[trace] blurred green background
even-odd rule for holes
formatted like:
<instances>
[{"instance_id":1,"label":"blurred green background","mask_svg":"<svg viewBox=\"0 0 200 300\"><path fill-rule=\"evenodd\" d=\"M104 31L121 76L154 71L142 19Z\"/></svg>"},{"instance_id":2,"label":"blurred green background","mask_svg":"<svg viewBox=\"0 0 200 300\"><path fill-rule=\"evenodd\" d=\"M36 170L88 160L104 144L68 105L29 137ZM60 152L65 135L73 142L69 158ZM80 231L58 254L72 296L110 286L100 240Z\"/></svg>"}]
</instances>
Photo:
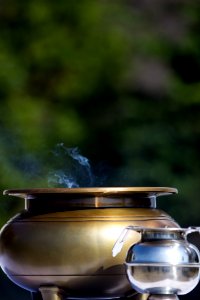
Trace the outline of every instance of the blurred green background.
<instances>
[{"instance_id":1,"label":"blurred green background","mask_svg":"<svg viewBox=\"0 0 200 300\"><path fill-rule=\"evenodd\" d=\"M179 195L158 199L158 207L162 208L171 215L183 226L200 224L200 162L199 158L200 146L200 6L199 0L139 0L109 1L101 0L61 1L39 0L1 0L0 5L0 170L0 187L2 191L9 188L48 187L48 175L54 166L52 150L57 143L63 142L66 147L78 147L83 155L89 158L93 169L97 172L99 177L106 175L103 185L112 186L172 186L178 188ZM23 207L23 200L1 196L0 221L1 225ZM19 290L4 288L8 283L4 280L1 288L2 300L15 299ZM30 299L20 290L20 299Z\"/></svg>"}]
</instances>

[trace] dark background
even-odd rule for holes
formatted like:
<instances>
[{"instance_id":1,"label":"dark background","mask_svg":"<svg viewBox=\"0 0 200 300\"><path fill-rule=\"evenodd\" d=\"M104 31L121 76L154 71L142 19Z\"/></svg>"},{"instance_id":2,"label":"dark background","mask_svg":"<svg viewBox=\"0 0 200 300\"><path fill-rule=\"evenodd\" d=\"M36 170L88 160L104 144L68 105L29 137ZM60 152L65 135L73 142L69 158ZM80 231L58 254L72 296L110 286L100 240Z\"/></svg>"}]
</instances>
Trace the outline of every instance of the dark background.
<instances>
[{"instance_id":1,"label":"dark background","mask_svg":"<svg viewBox=\"0 0 200 300\"><path fill-rule=\"evenodd\" d=\"M83 155L89 158L93 172L98 179L95 184L101 186L172 186L178 188L179 192L177 196L165 197L158 200L158 207L164 209L183 226L200 225L200 161L199 157L200 143L200 6L199 0L126 0L122 1L88 0L75 1L25 0L1 0L0 5L0 187L2 191L9 188L48 187L48 175L59 165L67 165L67 158L62 156L59 161L54 159L52 151L57 143L63 142L66 147L78 147ZM0 215L1 226L23 206L23 200L1 196ZM16 298L29 299L29 294L14 286L2 274L0 284L1 300L11 300ZM194 292L181 298L185 299L197 299Z\"/></svg>"}]
</instances>

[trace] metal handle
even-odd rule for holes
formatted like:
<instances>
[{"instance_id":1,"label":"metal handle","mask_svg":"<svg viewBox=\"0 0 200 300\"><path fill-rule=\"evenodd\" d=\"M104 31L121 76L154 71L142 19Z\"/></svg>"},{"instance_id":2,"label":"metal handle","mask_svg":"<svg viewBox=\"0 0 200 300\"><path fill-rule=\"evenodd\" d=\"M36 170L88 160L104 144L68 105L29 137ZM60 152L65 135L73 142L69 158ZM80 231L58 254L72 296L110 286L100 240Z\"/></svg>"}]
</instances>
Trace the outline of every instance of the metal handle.
<instances>
[{"instance_id":1,"label":"metal handle","mask_svg":"<svg viewBox=\"0 0 200 300\"><path fill-rule=\"evenodd\" d=\"M200 227L197 227L192 226L188 227L185 231L185 237L188 237L186 236L192 233L197 232L200 234Z\"/></svg>"},{"instance_id":2,"label":"metal handle","mask_svg":"<svg viewBox=\"0 0 200 300\"><path fill-rule=\"evenodd\" d=\"M145 232L145 231L162 232L178 232L182 233L183 237L186 238L187 238L187 234L188 235L195 232L199 232L200 235L200 227L196 227L192 226L187 228L175 228L165 227L161 228L157 227L153 228L147 227L131 226L131 225L123 229L123 230L113 247L112 252L113 257L117 256L118 253L120 253L126 239L129 230L132 230L141 233L141 234Z\"/></svg>"}]
</instances>

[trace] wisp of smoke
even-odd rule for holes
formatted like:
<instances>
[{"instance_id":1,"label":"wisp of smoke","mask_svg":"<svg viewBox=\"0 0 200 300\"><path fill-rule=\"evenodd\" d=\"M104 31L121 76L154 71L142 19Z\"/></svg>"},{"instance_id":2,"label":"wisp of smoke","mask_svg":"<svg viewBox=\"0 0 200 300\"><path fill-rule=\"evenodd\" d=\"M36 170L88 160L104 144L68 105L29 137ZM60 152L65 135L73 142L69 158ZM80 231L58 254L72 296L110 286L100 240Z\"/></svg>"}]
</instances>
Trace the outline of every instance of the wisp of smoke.
<instances>
[{"instance_id":1,"label":"wisp of smoke","mask_svg":"<svg viewBox=\"0 0 200 300\"><path fill-rule=\"evenodd\" d=\"M73 148L69 148L65 147L64 143L60 143L56 145L56 146L53 152L54 156L58 159L59 168L54 171L50 172L48 180L48 185L51 187L65 187L70 188L85 187L89 187L94 186L95 181L95 177L92 170L89 160L85 157L81 155L77 147Z\"/></svg>"}]
</instances>

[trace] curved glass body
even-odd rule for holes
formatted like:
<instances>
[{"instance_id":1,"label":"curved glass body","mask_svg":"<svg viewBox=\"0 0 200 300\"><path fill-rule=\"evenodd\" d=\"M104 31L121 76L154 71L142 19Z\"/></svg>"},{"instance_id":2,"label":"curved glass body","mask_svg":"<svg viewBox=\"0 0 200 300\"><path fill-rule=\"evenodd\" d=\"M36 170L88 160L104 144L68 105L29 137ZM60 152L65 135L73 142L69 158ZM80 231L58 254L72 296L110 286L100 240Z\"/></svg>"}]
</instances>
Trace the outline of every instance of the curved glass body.
<instances>
[{"instance_id":1,"label":"curved glass body","mask_svg":"<svg viewBox=\"0 0 200 300\"><path fill-rule=\"evenodd\" d=\"M177 294L179 295L189 293L198 284L200 276L200 257L199 250L193 245L186 240L187 229L167 228L162 229L156 228L151 229L147 228L143 230L142 241L134 245L129 249L126 260L126 264L128 277L133 287L140 293L161 294Z\"/></svg>"}]
</instances>

